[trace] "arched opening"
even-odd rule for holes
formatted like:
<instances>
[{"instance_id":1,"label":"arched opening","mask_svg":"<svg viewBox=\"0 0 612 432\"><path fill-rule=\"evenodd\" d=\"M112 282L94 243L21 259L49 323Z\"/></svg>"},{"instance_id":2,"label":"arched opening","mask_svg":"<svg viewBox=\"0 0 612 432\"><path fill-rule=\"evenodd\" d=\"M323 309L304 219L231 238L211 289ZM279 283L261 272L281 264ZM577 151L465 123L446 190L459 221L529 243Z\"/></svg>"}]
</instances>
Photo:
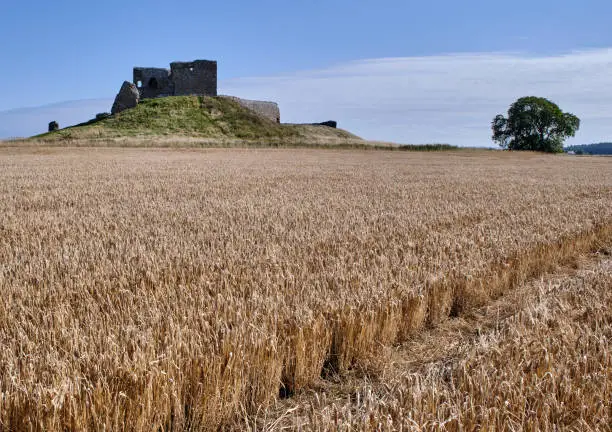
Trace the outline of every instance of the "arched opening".
<instances>
[{"instance_id":1,"label":"arched opening","mask_svg":"<svg viewBox=\"0 0 612 432\"><path fill-rule=\"evenodd\" d=\"M148 87L152 89L158 89L158 82L156 78L154 76L152 79L151 77L148 83Z\"/></svg>"}]
</instances>

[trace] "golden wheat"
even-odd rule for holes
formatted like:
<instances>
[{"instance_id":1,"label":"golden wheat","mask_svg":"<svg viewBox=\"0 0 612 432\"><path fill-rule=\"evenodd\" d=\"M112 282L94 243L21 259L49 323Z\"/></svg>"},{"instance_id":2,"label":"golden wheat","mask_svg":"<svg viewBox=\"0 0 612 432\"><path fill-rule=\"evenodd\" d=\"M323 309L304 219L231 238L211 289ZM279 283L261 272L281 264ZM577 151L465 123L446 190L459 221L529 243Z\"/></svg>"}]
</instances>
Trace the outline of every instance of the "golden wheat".
<instances>
[{"instance_id":1,"label":"golden wheat","mask_svg":"<svg viewBox=\"0 0 612 432\"><path fill-rule=\"evenodd\" d=\"M425 325L436 325L449 316L487 302L517 284L611 237L612 165L608 159L558 157L487 152L423 154L381 151L56 149L0 149L0 346L0 420L4 429L79 430L201 430L227 426L260 412L282 393L289 394L313 384L325 369L333 373L349 370L387 345L405 340Z\"/></svg>"},{"instance_id":2,"label":"golden wheat","mask_svg":"<svg viewBox=\"0 0 612 432\"><path fill-rule=\"evenodd\" d=\"M612 261L608 258L573 275L549 276L523 286L515 293L478 311L470 317L446 323L415 338L399 348L387 353L386 362L371 376L352 376L340 382L277 404L267 418L252 416L241 425L247 430L307 430L370 431L448 431L477 430L530 431L553 430L612 431Z\"/></svg>"}]
</instances>

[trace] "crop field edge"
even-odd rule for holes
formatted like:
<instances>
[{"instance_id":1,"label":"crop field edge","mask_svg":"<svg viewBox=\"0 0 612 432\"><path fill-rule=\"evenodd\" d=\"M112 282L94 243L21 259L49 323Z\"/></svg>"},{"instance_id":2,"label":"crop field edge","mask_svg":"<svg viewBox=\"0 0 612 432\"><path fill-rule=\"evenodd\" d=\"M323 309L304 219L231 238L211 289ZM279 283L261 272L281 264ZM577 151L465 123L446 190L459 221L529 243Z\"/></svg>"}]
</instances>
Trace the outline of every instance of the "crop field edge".
<instances>
[{"instance_id":1,"label":"crop field edge","mask_svg":"<svg viewBox=\"0 0 612 432\"><path fill-rule=\"evenodd\" d=\"M556 363L587 361L580 349L573 353L576 358L558 358L557 352L549 360L542 334L526 335L513 327L517 322L531 330L544 322L551 334L569 325L557 323L549 310L543 304L550 303L564 311L562 316L577 319L576 325L610 335L609 319L596 314L589 298L584 298L579 291L572 295L584 301L570 309L561 297L562 287L577 280L582 281L589 288L594 281L589 277L604 274L603 265L612 270L612 241L595 249L577 261L570 259L550 272L530 278L495 300L471 309L458 317L423 330L400 345L383 349L375 361L345 375L319 381L315 386L290 398L276 402L264 416L261 412L246 415L232 426L250 431L265 430L319 430L323 427L333 430L404 430L421 430L454 431L463 430L469 421L470 428L488 427L494 421L495 428L517 424L518 418L508 416L499 405L515 410L521 406L503 398L509 395L500 392L500 388L535 405L547 395L555 402L555 392L538 391L534 394L520 386L513 387L503 379L491 379L494 389L483 389L475 378L472 386L464 386L456 381L492 372L479 363L490 355L507 368L515 368L515 374L527 380L552 381L563 379L563 372L555 369ZM590 410L591 417L576 419L580 413L576 407L555 407L565 414L555 417L559 426L575 430L611 430L605 414L599 417L610 403L610 398L605 398L597 405L582 405L582 410ZM522 345L527 353L540 350L533 360L527 356L528 364L505 363L500 348L501 344ZM534 411L525 409L522 427L511 430L540 430L532 424L534 416L543 423L547 421ZM569 386L561 396L580 398L579 389ZM478 406L484 413L472 409L478 402L473 399L489 397L489 406ZM570 338L558 337L558 344L574 346L570 329ZM600 289L611 283L608 278L595 285ZM598 378L605 379L605 365L600 366ZM584 320L587 316L600 325L585 325ZM598 354L600 359L606 355L605 347L600 345ZM542 370L542 358L547 359L548 372ZM596 387L600 395L610 391L604 387ZM437 398L443 407L432 403L431 398ZM454 391L457 399L453 400L447 395ZM606 302L605 298L598 299L600 306ZM408 411L402 402L417 412ZM415 392L405 399L406 391ZM533 343L541 340L542 347ZM580 380L579 374L572 379Z\"/></svg>"},{"instance_id":2,"label":"crop field edge","mask_svg":"<svg viewBox=\"0 0 612 432\"><path fill-rule=\"evenodd\" d=\"M285 374L286 378L282 385L281 393L290 395L306 387L316 379L330 372L342 374L361 360L375 354L380 344L392 345L401 343L423 327L433 327L450 317L455 317L495 299L520 284L549 272L559 265L566 265L586 253L599 251L612 243L612 221L596 224L592 229L549 244L540 244L528 251L511 257L504 262L491 267L487 274L471 281L460 275L431 285L428 291L429 295L425 295L420 298L407 298L397 305L395 312L387 307L375 312L375 318L365 312L362 317L356 316L352 321L353 325L359 327L359 323L368 323L375 328L347 328L341 313L328 317L322 327L331 328L331 342L325 362L325 370L300 385L296 385L294 378ZM389 319L394 316L401 317L402 324L396 327L404 329L385 341L384 337L391 324ZM366 341L354 335L375 335L380 336Z\"/></svg>"}]
</instances>

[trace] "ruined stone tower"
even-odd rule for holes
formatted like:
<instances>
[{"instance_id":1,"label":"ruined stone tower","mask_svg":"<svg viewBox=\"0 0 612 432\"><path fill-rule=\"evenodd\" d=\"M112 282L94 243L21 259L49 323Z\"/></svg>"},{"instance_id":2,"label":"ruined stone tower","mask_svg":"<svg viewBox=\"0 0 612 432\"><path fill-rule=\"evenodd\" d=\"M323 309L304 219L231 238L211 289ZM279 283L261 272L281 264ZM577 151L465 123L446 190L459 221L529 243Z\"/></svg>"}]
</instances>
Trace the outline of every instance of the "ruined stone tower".
<instances>
[{"instance_id":1,"label":"ruined stone tower","mask_svg":"<svg viewBox=\"0 0 612 432\"><path fill-rule=\"evenodd\" d=\"M135 67L133 70L133 82L137 87L139 91L141 99L171 96L198 95L203 96L217 96L217 62L206 60L196 60L192 62L174 62L170 64L170 69L160 68L151 68Z\"/></svg>"}]
</instances>

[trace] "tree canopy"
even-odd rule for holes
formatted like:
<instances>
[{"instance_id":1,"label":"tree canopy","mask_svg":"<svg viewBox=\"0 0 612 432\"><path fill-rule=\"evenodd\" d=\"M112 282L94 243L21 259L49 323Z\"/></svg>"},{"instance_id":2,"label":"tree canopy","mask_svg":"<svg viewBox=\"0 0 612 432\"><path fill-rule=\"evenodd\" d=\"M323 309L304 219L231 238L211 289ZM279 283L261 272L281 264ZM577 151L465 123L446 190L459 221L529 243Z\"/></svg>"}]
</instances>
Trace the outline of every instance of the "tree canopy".
<instances>
[{"instance_id":1,"label":"tree canopy","mask_svg":"<svg viewBox=\"0 0 612 432\"><path fill-rule=\"evenodd\" d=\"M500 114L492 120L493 140L498 143L500 147L512 150L529 150L547 152L563 152L563 141L569 137L573 137L580 126L580 119L571 113L564 113L556 104L545 98L530 96L519 99L510 106L507 118Z\"/></svg>"}]
</instances>

